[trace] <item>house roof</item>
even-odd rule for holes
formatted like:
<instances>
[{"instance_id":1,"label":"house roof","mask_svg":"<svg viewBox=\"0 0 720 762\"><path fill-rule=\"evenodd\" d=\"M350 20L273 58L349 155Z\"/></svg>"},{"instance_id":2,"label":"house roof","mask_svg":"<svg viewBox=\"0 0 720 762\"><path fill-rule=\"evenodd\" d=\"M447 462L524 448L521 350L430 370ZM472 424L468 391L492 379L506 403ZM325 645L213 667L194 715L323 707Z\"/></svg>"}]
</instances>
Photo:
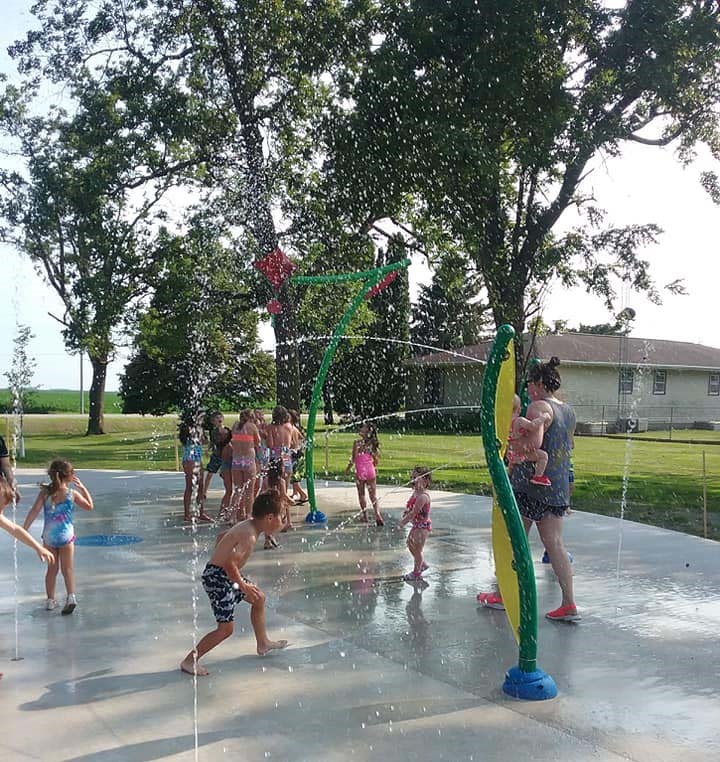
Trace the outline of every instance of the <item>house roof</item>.
<instances>
[{"instance_id":1,"label":"house roof","mask_svg":"<svg viewBox=\"0 0 720 762\"><path fill-rule=\"evenodd\" d=\"M720 371L720 348L685 342L609 335L574 333L563 333L537 336L531 354L544 360L556 355L564 365L624 365L633 366L641 364L659 368L677 368ZM492 344L492 339L475 345L467 346L448 352L436 352L413 358L411 364L423 366L468 365L486 361L487 354ZM525 335L526 347L531 336Z\"/></svg>"}]
</instances>

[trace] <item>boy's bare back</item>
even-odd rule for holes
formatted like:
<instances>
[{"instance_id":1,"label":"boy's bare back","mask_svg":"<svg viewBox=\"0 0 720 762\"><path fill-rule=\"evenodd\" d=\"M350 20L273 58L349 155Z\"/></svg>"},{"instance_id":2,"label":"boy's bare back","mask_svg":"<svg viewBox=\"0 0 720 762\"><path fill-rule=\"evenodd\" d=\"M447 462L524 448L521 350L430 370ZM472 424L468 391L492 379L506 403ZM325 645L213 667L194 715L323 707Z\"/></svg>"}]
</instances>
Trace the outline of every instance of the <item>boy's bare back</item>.
<instances>
[{"instance_id":1,"label":"boy's bare back","mask_svg":"<svg viewBox=\"0 0 720 762\"><path fill-rule=\"evenodd\" d=\"M259 534L251 518L236 524L228 530L220 534L215 548L209 562L226 570L233 568L240 569L244 567L253 551Z\"/></svg>"}]
</instances>

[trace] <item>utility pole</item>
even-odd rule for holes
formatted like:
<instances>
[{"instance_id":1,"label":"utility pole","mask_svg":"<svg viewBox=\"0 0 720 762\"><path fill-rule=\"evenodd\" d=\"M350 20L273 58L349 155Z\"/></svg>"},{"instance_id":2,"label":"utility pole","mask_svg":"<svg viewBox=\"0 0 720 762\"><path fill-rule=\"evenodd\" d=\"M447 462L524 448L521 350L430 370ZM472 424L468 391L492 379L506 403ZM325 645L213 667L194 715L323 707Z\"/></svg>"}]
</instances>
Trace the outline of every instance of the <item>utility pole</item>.
<instances>
[{"instance_id":1,"label":"utility pole","mask_svg":"<svg viewBox=\"0 0 720 762\"><path fill-rule=\"evenodd\" d=\"M83 353L81 349L80 354L80 412L82 416L85 412L84 407L84 398L83 375Z\"/></svg>"}]
</instances>

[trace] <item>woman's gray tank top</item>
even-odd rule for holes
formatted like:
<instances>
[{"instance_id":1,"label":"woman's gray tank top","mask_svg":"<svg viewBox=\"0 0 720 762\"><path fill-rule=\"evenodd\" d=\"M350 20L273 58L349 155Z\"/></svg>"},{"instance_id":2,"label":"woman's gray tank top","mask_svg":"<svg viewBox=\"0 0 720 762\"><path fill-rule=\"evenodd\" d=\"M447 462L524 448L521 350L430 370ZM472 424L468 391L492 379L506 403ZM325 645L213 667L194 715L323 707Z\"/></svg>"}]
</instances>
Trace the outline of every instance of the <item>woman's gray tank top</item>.
<instances>
[{"instance_id":1,"label":"woman's gray tank top","mask_svg":"<svg viewBox=\"0 0 720 762\"><path fill-rule=\"evenodd\" d=\"M529 480L534 475L534 463L526 462L516 465L510 476L511 485L515 492L524 493L531 499L550 506L566 506L570 505L569 476L571 460L571 437L575 430L576 416L571 406L566 403L558 403L547 399L553 411L553 421L545 433L541 447L548 455L548 463L545 474L553 484L547 487L531 484Z\"/></svg>"}]
</instances>

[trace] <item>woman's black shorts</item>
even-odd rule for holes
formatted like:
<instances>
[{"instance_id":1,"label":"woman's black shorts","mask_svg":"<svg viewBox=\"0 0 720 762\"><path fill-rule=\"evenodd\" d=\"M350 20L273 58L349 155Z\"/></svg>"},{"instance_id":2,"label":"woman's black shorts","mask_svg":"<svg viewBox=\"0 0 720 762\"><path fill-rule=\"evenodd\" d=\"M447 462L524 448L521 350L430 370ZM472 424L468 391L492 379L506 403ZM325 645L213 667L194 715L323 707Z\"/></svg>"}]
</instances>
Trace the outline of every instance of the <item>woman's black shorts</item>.
<instances>
[{"instance_id":1,"label":"woman's black shorts","mask_svg":"<svg viewBox=\"0 0 720 762\"><path fill-rule=\"evenodd\" d=\"M520 492L516 492L515 495L520 514L526 519L537 522L542 520L546 516L551 514L559 517L563 517L570 506L554 506L532 498L525 493Z\"/></svg>"}]
</instances>

